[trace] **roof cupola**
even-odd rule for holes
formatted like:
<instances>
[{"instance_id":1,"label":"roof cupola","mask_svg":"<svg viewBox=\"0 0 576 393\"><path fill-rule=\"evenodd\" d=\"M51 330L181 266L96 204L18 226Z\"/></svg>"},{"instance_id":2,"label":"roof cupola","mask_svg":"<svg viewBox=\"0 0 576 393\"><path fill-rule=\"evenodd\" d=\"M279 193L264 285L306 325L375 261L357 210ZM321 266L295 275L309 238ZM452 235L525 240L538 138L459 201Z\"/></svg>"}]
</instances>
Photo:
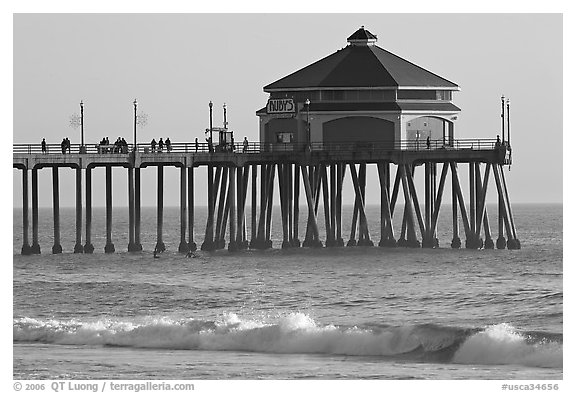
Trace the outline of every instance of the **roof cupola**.
<instances>
[{"instance_id":1,"label":"roof cupola","mask_svg":"<svg viewBox=\"0 0 576 393\"><path fill-rule=\"evenodd\" d=\"M366 31L363 25L357 31L350 36L347 40L350 45L360 46L373 45L377 42L377 36L371 33L367 29Z\"/></svg>"}]
</instances>

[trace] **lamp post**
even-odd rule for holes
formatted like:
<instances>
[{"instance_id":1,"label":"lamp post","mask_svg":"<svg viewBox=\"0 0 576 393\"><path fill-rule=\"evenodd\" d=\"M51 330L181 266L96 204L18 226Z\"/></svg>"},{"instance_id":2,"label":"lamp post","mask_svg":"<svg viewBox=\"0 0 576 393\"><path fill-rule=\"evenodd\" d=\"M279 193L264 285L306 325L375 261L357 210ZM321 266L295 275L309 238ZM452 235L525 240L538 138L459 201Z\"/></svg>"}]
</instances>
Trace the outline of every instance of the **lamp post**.
<instances>
[{"instance_id":1,"label":"lamp post","mask_svg":"<svg viewBox=\"0 0 576 393\"><path fill-rule=\"evenodd\" d=\"M213 139L213 133L212 116L212 112L213 104L211 100L209 103L209 108L210 116L209 120L210 136L210 140L212 143Z\"/></svg>"},{"instance_id":2,"label":"lamp post","mask_svg":"<svg viewBox=\"0 0 576 393\"><path fill-rule=\"evenodd\" d=\"M306 110L307 128L307 133L308 145L311 146L311 138L310 129L309 114L309 110L310 100L308 99L307 98L305 102Z\"/></svg>"},{"instance_id":3,"label":"lamp post","mask_svg":"<svg viewBox=\"0 0 576 393\"><path fill-rule=\"evenodd\" d=\"M81 99L80 106L80 118L81 136L81 143L80 152L83 153L85 152L84 141L84 137L83 118L83 102Z\"/></svg>"},{"instance_id":4,"label":"lamp post","mask_svg":"<svg viewBox=\"0 0 576 393\"><path fill-rule=\"evenodd\" d=\"M507 134L508 146L510 146L510 120L509 115L510 117L510 101L508 98L506 102L507 106Z\"/></svg>"},{"instance_id":5,"label":"lamp post","mask_svg":"<svg viewBox=\"0 0 576 393\"><path fill-rule=\"evenodd\" d=\"M137 100L135 99L133 103L134 107L134 133L133 140L134 138L133 147L133 151L136 152L137 148Z\"/></svg>"},{"instance_id":6,"label":"lamp post","mask_svg":"<svg viewBox=\"0 0 576 393\"><path fill-rule=\"evenodd\" d=\"M505 111L504 113L505 107L504 108L505 102L505 98L503 94L501 97L501 103L502 107L501 111L502 125L502 144L504 144L505 140L505 121L504 116L505 118Z\"/></svg>"},{"instance_id":7,"label":"lamp post","mask_svg":"<svg viewBox=\"0 0 576 393\"><path fill-rule=\"evenodd\" d=\"M225 129L227 129L227 124L228 126L227 120L227 116L226 118L227 113L226 110L227 112L227 107L225 103L224 102L223 107L224 122L223 124Z\"/></svg>"},{"instance_id":8,"label":"lamp post","mask_svg":"<svg viewBox=\"0 0 576 393\"><path fill-rule=\"evenodd\" d=\"M70 116L70 126L76 129L80 127L81 131L81 142L79 150L80 154L86 153L86 150L84 144L84 140L83 119L83 102L81 99L80 106L80 117L78 114L74 114Z\"/></svg>"}]
</instances>

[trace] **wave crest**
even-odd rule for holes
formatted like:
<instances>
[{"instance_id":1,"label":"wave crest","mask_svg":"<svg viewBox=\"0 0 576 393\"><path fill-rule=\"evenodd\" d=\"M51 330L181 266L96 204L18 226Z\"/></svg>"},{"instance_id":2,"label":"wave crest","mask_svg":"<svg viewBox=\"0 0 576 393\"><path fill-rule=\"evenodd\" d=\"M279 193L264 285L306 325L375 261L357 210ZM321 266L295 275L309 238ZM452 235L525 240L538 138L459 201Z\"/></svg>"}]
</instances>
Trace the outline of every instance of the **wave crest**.
<instances>
[{"instance_id":1,"label":"wave crest","mask_svg":"<svg viewBox=\"0 0 576 393\"><path fill-rule=\"evenodd\" d=\"M467 364L518 364L527 366L561 368L563 364L563 349L561 343L543 338L538 342L531 344L529 338L520 333L512 326L506 323L491 326L469 337L454 354L453 362Z\"/></svg>"},{"instance_id":2,"label":"wave crest","mask_svg":"<svg viewBox=\"0 0 576 393\"><path fill-rule=\"evenodd\" d=\"M242 351L273 353L305 353L359 356L401 357L407 359L475 364L518 364L537 367L562 367L562 342L543 339L537 342L531 341L507 324L494 325L485 329L466 329L428 324L411 326L368 328L356 327L320 326L308 315L301 313L292 313L280 316L270 321L240 318L236 313L225 314L219 321L195 320L173 320L169 318L152 318L124 321L106 319L95 321L67 321L20 318L13 321L13 336L15 342L36 342L73 345L97 345L142 348L157 348L191 350Z\"/></svg>"}]
</instances>

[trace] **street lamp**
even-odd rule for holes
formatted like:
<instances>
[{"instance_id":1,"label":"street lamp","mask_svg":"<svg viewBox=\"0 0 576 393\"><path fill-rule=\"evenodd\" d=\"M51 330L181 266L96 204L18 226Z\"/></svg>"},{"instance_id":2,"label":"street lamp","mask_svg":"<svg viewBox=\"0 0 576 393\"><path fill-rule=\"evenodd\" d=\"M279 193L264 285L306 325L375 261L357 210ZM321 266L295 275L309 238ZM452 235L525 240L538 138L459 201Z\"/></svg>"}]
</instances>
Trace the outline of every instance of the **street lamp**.
<instances>
[{"instance_id":1,"label":"street lamp","mask_svg":"<svg viewBox=\"0 0 576 393\"><path fill-rule=\"evenodd\" d=\"M505 118L504 120L505 114L505 106L504 108L505 102L505 98L503 94L501 97L501 101L502 109L501 107L502 126L502 141L503 145L505 141Z\"/></svg>"},{"instance_id":2,"label":"street lamp","mask_svg":"<svg viewBox=\"0 0 576 393\"><path fill-rule=\"evenodd\" d=\"M510 146L510 117L509 119L510 113L510 101L508 98L506 102L507 106L507 132L508 142L508 146Z\"/></svg>"},{"instance_id":3,"label":"street lamp","mask_svg":"<svg viewBox=\"0 0 576 393\"><path fill-rule=\"evenodd\" d=\"M138 115L137 108L137 100L135 99L133 103L134 105L134 144L133 151L136 152L137 150L137 125L143 127L147 125L148 114L141 112Z\"/></svg>"},{"instance_id":4,"label":"street lamp","mask_svg":"<svg viewBox=\"0 0 576 393\"><path fill-rule=\"evenodd\" d=\"M209 103L210 119L209 118L210 131L210 142L214 141L213 140L213 133L212 116L212 112L213 104L211 100Z\"/></svg>"},{"instance_id":5,"label":"street lamp","mask_svg":"<svg viewBox=\"0 0 576 393\"><path fill-rule=\"evenodd\" d=\"M224 122L223 125L224 123L224 128L227 129L228 122L227 121L226 115L227 113L226 114L227 107L225 103L223 105Z\"/></svg>"},{"instance_id":6,"label":"street lamp","mask_svg":"<svg viewBox=\"0 0 576 393\"><path fill-rule=\"evenodd\" d=\"M80 106L80 116L77 115L79 114L74 114L70 116L70 126L76 129L80 126L81 132L81 143L79 152L81 153L81 154L86 152L86 150L84 146L84 139L83 118L83 102L81 99Z\"/></svg>"},{"instance_id":7,"label":"street lamp","mask_svg":"<svg viewBox=\"0 0 576 393\"><path fill-rule=\"evenodd\" d=\"M80 119L81 125L80 123L81 129L81 144L80 151L83 153L85 151L84 144L84 137L83 118L83 102L81 99L80 106L80 115L81 113Z\"/></svg>"},{"instance_id":8,"label":"street lamp","mask_svg":"<svg viewBox=\"0 0 576 393\"><path fill-rule=\"evenodd\" d=\"M133 151L136 152L137 146L137 100L135 99L133 103L134 107L134 127L133 146Z\"/></svg>"},{"instance_id":9,"label":"street lamp","mask_svg":"<svg viewBox=\"0 0 576 393\"><path fill-rule=\"evenodd\" d=\"M307 128L307 132L308 144L311 145L310 125L309 118L309 112L310 100L308 99L307 98L305 102L306 110Z\"/></svg>"}]
</instances>

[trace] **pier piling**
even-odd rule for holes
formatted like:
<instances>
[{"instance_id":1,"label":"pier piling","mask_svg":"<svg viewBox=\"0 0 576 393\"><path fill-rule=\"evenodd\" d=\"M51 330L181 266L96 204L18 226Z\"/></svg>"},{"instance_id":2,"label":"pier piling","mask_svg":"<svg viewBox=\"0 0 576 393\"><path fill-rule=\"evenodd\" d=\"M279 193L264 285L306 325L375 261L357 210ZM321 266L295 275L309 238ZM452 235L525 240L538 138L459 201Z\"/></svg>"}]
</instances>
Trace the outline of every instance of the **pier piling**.
<instances>
[{"instance_id":1,"label":"pier piling","mask_svg":"<svg viewBox=\"0 0 576 393\"><path fill-rule=\"evenodd\" d=\"M112 169L111 165L106 165L105 169L106 195L106 243L104 249L105 253L114 253L115 249L114 245L112 241Z\"/></svg>"},{"instance_id":2,"label":"pier piling","mask_svg":"<svg viewBox=\"0 0 576 393\"><path fill-rule=\"evenodd\" d=\"M38 169L33 167L32 172L32 239L31 254L41 254L41 249L38 240Z\"/></svg>"},{"instance_id":3,"label":"pier piling","mask_svg":"<svg viewBox=\"0 0 576 393\"><path fill-rule=\"evenodd\" d=\"M85 238L84 253L88 254L92 254L94 250L94 246L91 242L91 236L92 214L92 175L92 167L87 167L85 172L86 182L85 194L86 202L86 227L85 231L86 235Z\"/></svg>"},{"instance_id":4,"label":"pier piling","mask_svg":"<svg viewBox=\"0 0 576 393\"><path fill-rule=\"evenodd\" d=\"M76 180L76 242L74 248L74 253L84 253L84 248L82 244L82 169L79 167L75 168Z\"/></svg>"},{"instance_id":5,"label":"pier piling","mask_svg":"<svg viewBox=\"0 0 576 393\"><path fill-rule=\"evenodd\" d=\"M60 225L59 202L59 173L57 165L52 167L53 206L53 217L54 239L54 243L52 249L52 254L57 254L62 253L62 248L60 242Z\"/></svg>"},{"instance_id":6,"label":"pier piling","mask_svg":"<svg viewBox=\"0 0 576 393\"><path fill-rule=\"evenodd\" d=\"M28 170L23 168L22 173L22 190L23 206L22 210L23 218L23 243L21 251L21 255L28 255L32 254L32 250L29 243L28 233L29 229L28 219L29 217L28 208Z\"/></svg>"}]
</instances>

